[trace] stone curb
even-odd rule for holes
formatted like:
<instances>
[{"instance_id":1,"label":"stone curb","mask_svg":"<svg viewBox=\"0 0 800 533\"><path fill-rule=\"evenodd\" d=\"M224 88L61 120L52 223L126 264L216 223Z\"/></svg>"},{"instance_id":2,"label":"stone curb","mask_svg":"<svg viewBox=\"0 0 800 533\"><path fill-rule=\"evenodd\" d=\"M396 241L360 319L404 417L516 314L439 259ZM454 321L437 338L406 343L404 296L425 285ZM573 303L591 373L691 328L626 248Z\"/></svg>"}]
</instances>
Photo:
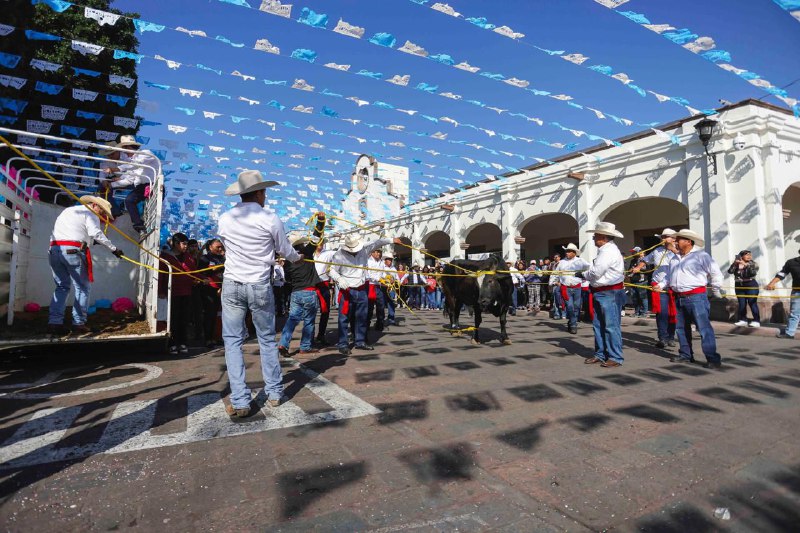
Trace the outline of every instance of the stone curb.
<instances>
[{"instance_id":1,"label":"stone curb","mask_svg":"<svg viewBox=\"0 0 800 533\"><path fill-rule=\"evenodd\" d=\"M780 329L786 326L782 324L762 324L760 328L740 327L728 322L712 321L712 325L716 333L721 333L743 335L767 337L775 337ZM627 317L622 317L623 324L637 325L642 326L651 326L655 329L655 320L650 318L646 319Z\"/></svg>"}]
</instances>

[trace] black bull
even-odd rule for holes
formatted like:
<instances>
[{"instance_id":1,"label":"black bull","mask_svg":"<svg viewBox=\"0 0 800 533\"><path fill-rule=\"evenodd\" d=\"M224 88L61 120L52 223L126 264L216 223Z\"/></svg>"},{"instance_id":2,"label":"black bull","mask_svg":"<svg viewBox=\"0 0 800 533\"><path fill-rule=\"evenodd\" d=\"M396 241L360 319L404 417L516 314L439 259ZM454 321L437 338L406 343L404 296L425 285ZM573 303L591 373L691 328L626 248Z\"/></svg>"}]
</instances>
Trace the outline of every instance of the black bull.
<instances>
[{"instance_id":1,"label":"black bull","mask_svg":"<svg viewBox=\"0 0 800 533\"><path fill-rule=\"evenodd\" d=\"M446 275L440 278L446 304L446 311L449 317L451 330L460 330L459 317L462 305L471 306L474 312L474 328L473 342L480 344L479 329L482 319L482 312L489 312L500 319L501 334L500 339L503 344L510 344L506 329L507 312L512 304L513 280L499 254L494 254L482 261L464 260L455 260L445 266L444 271ZM460 275L469 274L470 272L481 273L478 277L471 275L464 277L448 276L453 274ZM499 269L507 272L498 273Z\"/></svg>"}]
</instances>

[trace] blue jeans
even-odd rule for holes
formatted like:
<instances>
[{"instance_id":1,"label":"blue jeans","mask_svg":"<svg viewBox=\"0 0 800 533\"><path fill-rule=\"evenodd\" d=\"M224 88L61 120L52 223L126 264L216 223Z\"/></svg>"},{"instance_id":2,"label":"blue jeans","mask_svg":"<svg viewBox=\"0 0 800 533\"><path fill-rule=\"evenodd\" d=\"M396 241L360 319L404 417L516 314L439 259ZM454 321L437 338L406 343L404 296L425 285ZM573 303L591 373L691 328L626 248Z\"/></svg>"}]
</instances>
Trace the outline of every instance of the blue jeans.
<instances>
[{"instance_id":1,"label":"blue jeans","mask_svg":"<svg viewBox=\"0 0 800 533\"><path fill-rule=\"evenodd\" d=\"M375 285L375 298L374 303L368 300L367 321L367 328L371 324L374 312L376 320L375 325L377 329L382 329L385 324L385 301L383 289L381 285Z\"/></svg>"},{"instance_id":2,"label":"blue jeans","mask_svg":"<svg viewBox=\"0 0 800 533\"><path fill-rule=\"evenodd\" d=\"M142 225L143 223L142 218L139 212L138 204L146 199L144 195L147 184L142 184L134 187L132 191L126 196L125 201L126 208L128 211L131 221L133 225Z\"/></svg>"},{"instance_id":3,"label":"blue jeans","mask_svg":"<svg viewBox=\"0 0 800 533\"><path fill-rule=\"evenodd\" d=\"M649 290L637 287L633 287L631 293L635 316L646 316L649 311L649 304L648 291Z\"/></svg>"},{"instance_id":4,"label":"blue jeans","mask_svg":"<svg viewBox=\"0 0 800 533\"><path fill-rule=\"evenodd\" d=\"M567 287L568 300L566 303L566 313L568 320L568 327L577 327L577 321L581 311L582 301L582 289L580 285L573 287Z\"/></svg>"},{"instance_id":5,"label":"blue jeans","mask_svg":"<svg viewBox=\"0 0 800 533\"><path fill-rule=\"evenodd\" d=\"M75 286L75 295L72 313L72 325L85 325L87 320L88 304L90 289L90 285L85 254L74 246L52 246L49 250L49 261L56 287L50 304L48 323L54 325L62 325L64 321L64 313L72 282ZM75 251L68 255L67 251Z\"/></svg>"},{"instance_id":6,"label":"blue jeans","mask_svg":"<svg viewBox=\"0 0 800 533\"><path fill-rule=\"evenodd\" d=\"M518 290L517 285L513 285L512 300L512 310L516 310L518 306Z\"/></svg>"},{"instance_id":7,"label":"blue jeans","mask_svg":"<svg viewBox=\"0 0 800 533\"><path fill-rule=\"evenodd\" d=\"M676 328L676 324L670 323L669 318L669 296L667 292L660 293L655 293L660 299L661 310L656 315L656 322L659 340L665 342L670 341L674 341Z\"/></svg>"},{"instance_id":8,"label":"blue jeans","mask_svg":"<svg viewBox=\"0 0 800 533\"><path fill-rule=\"evenodd\" d=\"M785 334L793 337L800 322L800 290L794 290L791 292L790 309L788 322Z\"/></svg>"},{"instance_id":9,"label":"blue jeans","mask_svg":"<svg viewBox=\"0 0 800 533\"><path fill-rule=\"evenodd\" d=\"M702 350L708 362L713 363L721 363L721 357L717 352L715 335L709 317L710 303L705 292L681 297L676 295L677 319L676 330L680 346L679 355L684 359L689 360L693 359L692 336L691 323L695 323L700 334Z\"/></svg>"},{"instance_id":10,"label":"blue jeans","mask_svg":"<svg viewBox=\"0 0 800 533\"><path fill-rule=\"evenodd\" d=\"M264 390L268 398L278 400L283 396L282 375L275 339L275 322L274 297L271 285L267 283L242 283L224 280L221 297L222 313L222 332L225 349L225 356L231 392L231 403L234 408L247 408L251 401L251 392L245 381L246 370L242 350L242 346L248 334L245 318L249 308L259 344L262 374L265 383Z\"/></svg>"},{"instance_id":11,"label":"blue jeans","mask_svg":"<svg viewBox=\"0 0 800 533\"><path fill-rule=\"evenodd\" d=\"M291 341L292 335L297 324L303 321L300 349L304 351L311 350L314 333L316 316L318 304L318 299L315 291L311 291L301 290L292 292L290 298L290 309L288 318L283 328L280 343L281 346L288 348Z\"/></svg>"},{"instance_id":12,"label":"blue jeans","mask_svg":"<svg viewBox=\"0 0 800 533\"><path fill-rule=\"evenodd\" d=\"M621 312L626 299L626 295L624 289L617 289L593 293L593 307L594 313L593 326L595 341L595 357L604 361L610 360L623 364L621 326Z\"/></svg>"},{"instance_id":13,"label":"blue jeans","mask_svg":"<svg viewBox=\"0 0 800 533\"><path fill-rule=\"evenodd\" d=\"M749 280L736 283L735 290L738 300L738 320L747 320L747 308L749 307L753 316L753 321L760 322L760 312L758 306L758 302L759 288L758 283L754 280Z\"/></svg>"},{"instance_id":14,"label":"blue jeans","mask_svg":"<svg viewBox=\"0 0 800 533\"><path fill-rule=\"evenodd\" d=\"M554 301L553 310L553 318L558 319L562 319L562 308L564 304L563 300L561 295L560 286L554 285L549 288L553 293L553 303Z\"/></svg>"},{"instance_id":15,"label":"blue jeans","mask_svg":"<svg viewBox=\"0 0 800 533\"><path fill-rule=\"evenodd\" d=\"M393 290L391 291L385 287L382 287L381 291L384 299L386 309L388 309L387 318L387 322L394 322L395 318L395 314L396 304L394 298L396 294Z\"/></svg>"},{"instance_id":16,"label":"blue jeans","mask_svg":"<svg viewBox=\"0 0 800 533\"><path fill-rule=\"evenodd\" d=\"M342 312L342 307L344 300L344 295L340 304L338 322L339 338L337 346L340 349L349 347L349 341L348 337L349 327L348 315L352 314L354 318L353 325L354 329L355 343L358 346L366 344L367 329L368 295L366 288L359 290L352 288L349 289L350 303L349 301L350 308L349 313L347 314Z\"/></svg>"}]
</instances>

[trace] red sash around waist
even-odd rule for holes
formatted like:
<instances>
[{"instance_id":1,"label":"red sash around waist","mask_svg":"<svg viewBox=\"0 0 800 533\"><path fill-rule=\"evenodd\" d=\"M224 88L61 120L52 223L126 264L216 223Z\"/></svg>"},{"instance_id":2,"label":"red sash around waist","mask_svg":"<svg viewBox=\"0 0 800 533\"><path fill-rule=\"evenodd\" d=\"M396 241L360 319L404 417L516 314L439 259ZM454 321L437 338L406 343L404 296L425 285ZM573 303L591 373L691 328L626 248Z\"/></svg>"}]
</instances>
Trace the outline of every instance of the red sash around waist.
<instances>
[{"instance_id":1,"label":"red sash around waist","mask_svg":"<svg viewBox=\"0 0 800 533\"><path fill-rule=\"evenodd\" d=\"M323 296L322 290L329 291L328 284L327 282L321 282L315 286L302 289L305 291L315 291L318 297L320 308L321 313L326 313L329 311L327 301Z\"/></svg>"},{"instance_id":2,"label":"red sash around waist","mask_svg":"<svg viewBox=\"0 0 800 533\"><path fill-rule=\"evenodd\" d=\"M590 287L591 293L595 293L600 292L611 290L619 290L624 288L624 284L621 282L616 284L596 287Z\"/></svg>"},{"instance_id":3,"label":"red sash around waist","mask_svg":"<svg viewBox=\"0 0 800 533\"><path fill-rule=\"evenodd\" d=\"M92 259L91 255L90 248L87 246L83 249L84 243L80 241L51 241L49 246L71 246L79 248L84 250L86 255L88 276L89 281L94 282L93 273Z\"/></svg>"},{"instance_id":4,"label":"red sash around waist","mask_svg":"<svg viewBox=\"0 0 800 533\"><path fill-rule=\"evenodd\" d=\"M353 287L346 289L341 289L339 292L338 302L339 306L339 312L345 314L349 314L350 299L351 301L350 291L354 290L358 291L366 289L369 284L365 283L358 287Z\"/></svg>"},{"instance_id":5,"label":"red sash around waist","mask_svg":"<svg viewBox=\"0 0 800 533\"><path fill-rule=\"evenodd\" d=\"M682 292L674 291L674 294L679 297L683 297L695 294L702 294L707 292L707 290L705 286L701 286L690 290L688 291Z\"/></svg>"}]
</instances>

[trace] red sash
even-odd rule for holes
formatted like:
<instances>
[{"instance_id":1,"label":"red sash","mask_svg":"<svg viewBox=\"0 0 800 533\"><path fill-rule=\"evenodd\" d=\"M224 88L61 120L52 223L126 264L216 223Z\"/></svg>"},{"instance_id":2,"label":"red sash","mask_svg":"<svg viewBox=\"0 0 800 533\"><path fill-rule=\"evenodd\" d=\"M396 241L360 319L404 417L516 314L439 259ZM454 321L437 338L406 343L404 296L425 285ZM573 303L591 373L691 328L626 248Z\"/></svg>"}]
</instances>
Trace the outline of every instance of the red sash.
<instances>
[{"instance_id":1,"label":"red sash","mask_svg":"<svg viewBox=\"0 0 800 533\"><path fill-rule=\"evenodd\" d=\"M674 294L680 297L688 296L690 295L697 294L706 293L707 291L706 287L702 286L703 287L697 287L688 291L682 292L674 292Z\"/></svg>"},{"instance_id":2,"label":"red sash","mask_svg":"<svg viewBox=\"0 0 800 533\"><path fill-rule=\"evenodd\" d=\"M93 274L93 270L92 259L90 249L87 245L84 250L86 255L87 263L88 278L90 282L94 282ZM73 246L82 249L84 244L83 242L77 241L51 241L49 246Z\"/></svg>"},{"instance_id":3,"label":"red sash","mask_svg":"<svg viewBox=\"0 0 800 533\"><path fill-rule=\"evenodd\" d=\"M314 290L317 294L320 306L321 313L328 313L329 311L327 300L323 296L323 290L329 292L329 282L325 281L322 281L314 287L310 287L304 290Z\"/></svg>"},{"instance_id":4,"label":"red sash","mask_svg":"<svg viewBox=\"0 0 800 533\"><path fill-rule=\"evenodd\" d=\"M347 289L340 289L338 298L339 310L340 313L347 314L349 313L350 302L351 298L350 294L350 290L362 290L367 287L366 283L358 287L355 287Z\"/></svg>"},{"instance_id":5,"label":"red sash","mask_svg":"<svg viewBox=\"0 0 800 533\"><path fill-rule=\"evenodd\" d=\"M650 286L654 289L650 293L651 305L651 309L653 313L658 314L661 312L661 293L658 289L658 283L652 282Z\"/></svg>"},{"instance_id":6,"label":"red sash","mask_svg":"<svg viewBox=\"0 0 800 533\"><path fill-rule=\"evenodd\" d=\"M561 286L560 284L560 290L562 298L562 300L565 304L569 301L569 297L568 293L567 286L562 284Z\"/></svg>"},{"instance_id":7,"label":"red sash","mask_svg":"<svg viewBox=\"0 0 800 533\"><path fill-rule=\"evenodd\" d=\"M593 295L594 291L592 291L590 287L582 287L583 292L588 293L584 296L588 297L588 310L590 319L593 320L594 316L593 301Z\"/></svg>"},{"instance_id":8,"label":"red sash","mask_svg":"<svg viewBox=\"0 0 800 533\"><path fill-rule=\"evenodd\" d=\"M610 290L619 290L624 288L624 285L621 281L620 283L612 285L594 287L590 287L590 292L593 293L602 292Z\"/></svg>"},{"instance_id":9,"label":"red sash","mask_svg":"<svg viewBox=\"0 0 800 533\"><path fill-rule=\"evenodd\" d=\"M377 293L376 289L378 285L371 283L369 283L368 288L368 301L371 302L375 302L377 298Z\"/></svg>"},{"instance_id":10,"label":"red sash","mask_svg":"<svg viewBox=\"0 0 800 533\"><path fill-rule=\"evenodd\" d=\"M668 294L669 298L668 303L668 322L671 324L677 324L677 309L675 301L675 296L674 292L670 289L668 289Z\"/></svg>"}]
</instances>

